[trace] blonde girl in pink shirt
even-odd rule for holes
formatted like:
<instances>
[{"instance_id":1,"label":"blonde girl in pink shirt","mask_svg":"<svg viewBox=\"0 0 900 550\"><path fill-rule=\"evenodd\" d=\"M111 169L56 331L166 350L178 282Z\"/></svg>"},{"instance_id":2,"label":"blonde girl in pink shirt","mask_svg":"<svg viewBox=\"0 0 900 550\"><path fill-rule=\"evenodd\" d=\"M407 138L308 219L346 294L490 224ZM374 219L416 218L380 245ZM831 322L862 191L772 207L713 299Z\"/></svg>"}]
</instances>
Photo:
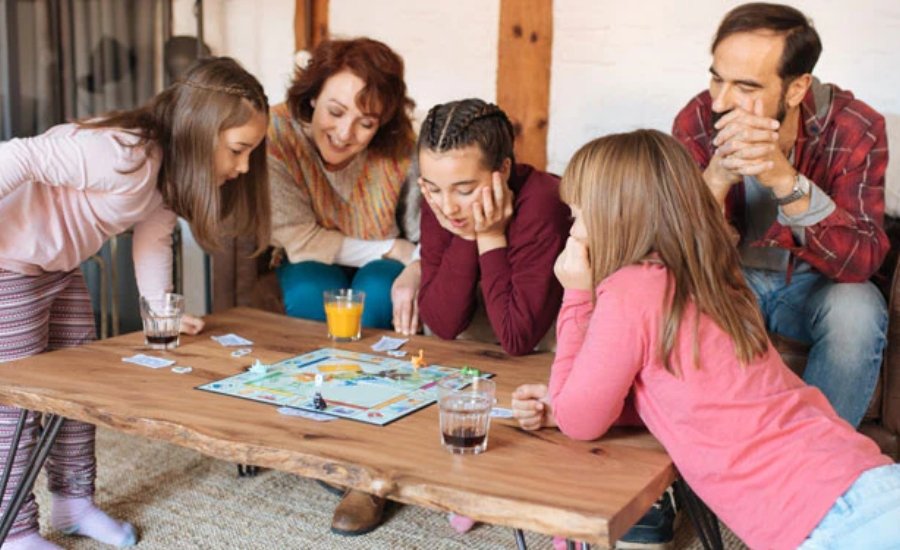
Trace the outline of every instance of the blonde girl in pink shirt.
<instances>
[{"instance_id":1,"label":"blonde girl in pink shirt","mask_svg":"<svg viewBox=\"0 0 900 550\"><path fill-rule=\"evenodd\" d=\"M513 411L522 429L557 427L572 438L588 440L601 437L619 418L636 414L667 450L685 482L751 548L896 548L900 537L900 469L871 442L838 417L821 392L791 373L769 341L752 294L743 279L731 231L691 157L674 138L651 129L592 140L576 153L565 172L560 193L575 217L568 244L557 260L555 272L565 290L557 325L558 348L548 384L521 385L513 394Z\"/></svg>"},{"instance_id":2,"label":"blonde girl in pink shirt","mask_svg":"<svg viewBox=\"0 0 900 550\"><path fill-rule=\"evenodd\" d=\"M215 249L219 236L230 232L254 234L263 248L270 238L265 139L268 117L267 99L259 82L230 57L201 60L179 81L136 110L108 114L96 119L57 126L36 137L12 140L0 146L0 275L0 363L63 347L76 346L95 338L90 299L78 265L99 250L107 238L133 227L135 268L140 294L154 297L171 289L172 262L171 233L179 215L187 220L197 241L206 249ZM119 547L135 545L138 536L131 525L111 518L93 504L95 472L94 425L65 420L46 460L52 505L50 526L65 533L84 536ZM41 415L0 404L0 467L9 479L1 507L6 510L23 477L26 462L40 431ZM30 492L2 545L2 550L60 548L39 536L37 504ZM201 319L185 315L181 331L195 334L204 327ZM10 453L15 453L9 473L5 471ZM16 430L21 430L21 440L13 447Z\"/></svg>"}]
</instances>

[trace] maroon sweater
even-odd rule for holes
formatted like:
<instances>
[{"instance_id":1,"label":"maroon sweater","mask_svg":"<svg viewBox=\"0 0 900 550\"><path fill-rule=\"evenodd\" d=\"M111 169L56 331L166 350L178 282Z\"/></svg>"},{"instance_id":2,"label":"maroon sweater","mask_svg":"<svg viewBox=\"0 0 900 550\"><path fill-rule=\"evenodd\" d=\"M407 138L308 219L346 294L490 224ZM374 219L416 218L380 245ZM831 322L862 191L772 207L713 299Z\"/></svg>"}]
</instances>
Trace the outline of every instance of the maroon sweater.
<instances>
[{"instance_id":1,"label":"maroon sweater","mask_svg":"<svg viewBox=\"0 0 900 550\"><path fill-rule=\"evenodd\" d=\"M547 332L557 315L561 304L562 289L553 272L554 261L564 247L571 224L569 210L559 197L559 178L523 164L516 164L507 183L514 194L514 213L507 228L507 246L479 255L476 243L461 238L441 227L428 205L423 203L421 222L421 246L422 282L419 298L419 307L422 320L438 337L452 340L467 328L475 312L477 286L480 282L489 321L500 344L511 356L529 353Z\"/></svg>"}]
</instances>

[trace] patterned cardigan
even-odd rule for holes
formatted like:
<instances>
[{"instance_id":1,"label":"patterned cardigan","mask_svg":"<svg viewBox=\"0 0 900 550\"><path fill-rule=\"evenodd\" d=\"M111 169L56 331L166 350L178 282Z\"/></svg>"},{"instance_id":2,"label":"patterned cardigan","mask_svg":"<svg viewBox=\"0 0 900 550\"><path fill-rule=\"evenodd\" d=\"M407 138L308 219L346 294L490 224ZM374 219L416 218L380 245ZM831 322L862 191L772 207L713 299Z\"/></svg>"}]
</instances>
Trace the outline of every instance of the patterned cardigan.
<instances>
[{"instance_id":1,"label":"patterned cardigan","mask_svg":"<svg viewBox=\"0 0 900 550\"><path fill-rule=\"evenodd\" d=\"M291 263L310 260L333 264L345 236L365 240L380 240L402 237L414 242L419 240L420 192L416 182L417 167L413 160L415 145L411 142L408 149L409 153L400 159L381 158L362 152L346 167L337 172L327 173L309 135L308 125L295 121L285 103L272 107L267 139L269 175L272 210L272 245L284 252Z\"/></svg>"}]
</instances>

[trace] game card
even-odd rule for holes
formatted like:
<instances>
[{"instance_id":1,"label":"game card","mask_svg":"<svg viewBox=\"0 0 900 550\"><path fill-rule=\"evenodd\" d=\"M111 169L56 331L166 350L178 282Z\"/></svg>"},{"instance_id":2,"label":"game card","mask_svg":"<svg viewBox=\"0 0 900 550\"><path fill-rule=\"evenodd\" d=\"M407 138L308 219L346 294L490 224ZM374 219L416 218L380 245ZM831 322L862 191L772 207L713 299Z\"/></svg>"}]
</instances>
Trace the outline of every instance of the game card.
<instances>
[{"instance_id":1,"label":"game card","mask_svg":"<svg viewBox=\"0 0 900 550\"><path fill-rule=\"evenodd\" d=\"M143 354L139 354L129 357L123 358L122 361L131 363L155 369L167 367L175 364L176 360L170 360Z\"/></svg>"},{"instance_id":2,"label":"game card","mask_svg":"<svg viewBox=\"0 0 900 550\"><path fill-rule=\"evenodd\" d=\"M371 350L378 352L384 352L397 349L404 345L409 340L404 338L393 338L386 336L382 336L380 340L371 346Z\"/></svg>"},{"instance_id":3,"label":"game card","mask_svg":"<svg viewBox=\"0 0 900 550\"><path fill-rule=\"evenodd\" d=\"M238 335L231 333L218 336L212 336L211 338L219 343L223 346L229 347L234 346L249 346L253 345L253 342Z\"/></svg>"}]
</instances>

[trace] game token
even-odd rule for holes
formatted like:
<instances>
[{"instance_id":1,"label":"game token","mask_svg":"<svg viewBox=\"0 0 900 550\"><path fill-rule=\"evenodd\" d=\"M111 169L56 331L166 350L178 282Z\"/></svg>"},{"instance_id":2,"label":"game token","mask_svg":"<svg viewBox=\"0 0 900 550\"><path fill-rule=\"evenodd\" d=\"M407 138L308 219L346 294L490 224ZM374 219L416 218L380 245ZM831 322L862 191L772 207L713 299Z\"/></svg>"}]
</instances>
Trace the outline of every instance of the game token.
<instances>
[{"instance_id":1,"label":"game token","mask_svg":"<svg viewBox=\"0 0 900 550\"><path fill-rule=\"evenodd\" d=\"M257 358L253 365L248 368L248 371L257 374L266 374L268 370L267 365L263 364Z\"/></svg>"},{"instance_id":2,"label":"game token","mask_svg":"<svg viewBox=\"0 0 900 550\"><path fill-rule=\"evenodd\" d=\"M424 359L424 351L420 348L418 356L413 356L410 361L415 370L420 368L427 366L427 364Z\"/></svg>"},{"instance_id":3,"label":"game token","mask_svg":"<svg viewBox=\"0 0 900 550\"><path fill-rule=\"evenodd\" d=\"M324 410L327 408L327 404L320 392L316 392L313 399L313 405L316 410Z\"/></svg>"}]
</instances>

